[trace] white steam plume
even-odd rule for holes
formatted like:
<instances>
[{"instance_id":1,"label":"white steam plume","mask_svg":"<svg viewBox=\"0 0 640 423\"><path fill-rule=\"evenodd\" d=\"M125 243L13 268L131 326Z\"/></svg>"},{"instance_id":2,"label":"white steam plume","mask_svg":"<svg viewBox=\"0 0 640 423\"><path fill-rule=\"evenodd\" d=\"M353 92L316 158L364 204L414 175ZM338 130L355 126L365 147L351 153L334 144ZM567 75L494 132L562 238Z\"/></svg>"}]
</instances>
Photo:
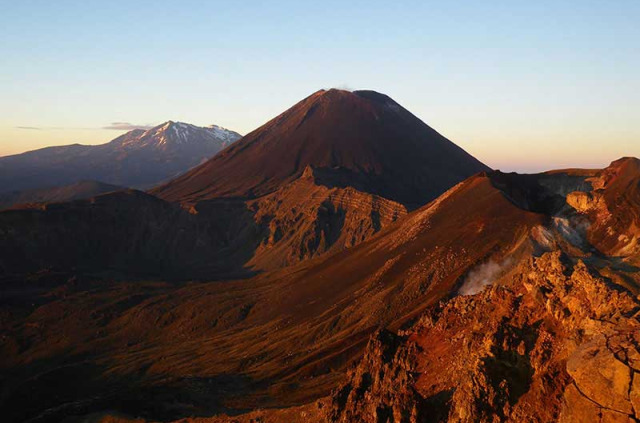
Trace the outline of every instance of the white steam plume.
<instances>
[{"instance_id":1,"label":"white steam plume","mask_svg":"<svg viewBox=\"0 0 640 423\"><path fill-rule=\"evenodd\" d=\"M506 273L507 268L511 266L513 262L512 258L508 257L503 262L498 262L491 260L485 263L479 265L470 271L458 292L461 295L473 295L483 290L487 286L491 285L498 278Z\"/></svg>"}]
</instances>

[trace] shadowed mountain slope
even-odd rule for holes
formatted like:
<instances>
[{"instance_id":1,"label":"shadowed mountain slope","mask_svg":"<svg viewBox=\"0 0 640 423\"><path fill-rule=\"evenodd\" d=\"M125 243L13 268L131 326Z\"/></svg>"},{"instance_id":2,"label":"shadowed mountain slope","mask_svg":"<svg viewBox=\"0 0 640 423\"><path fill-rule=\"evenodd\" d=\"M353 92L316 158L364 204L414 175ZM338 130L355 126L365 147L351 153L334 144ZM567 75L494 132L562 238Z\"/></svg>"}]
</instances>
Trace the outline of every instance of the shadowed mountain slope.
<instances>
[{"instance_id":1,"label":"shadowed mountain slope","mask_svg":"<svg viewBox=\"0 0 640 423\"><path fill-rule=\"evenodd\" d=\"M40 204L36 207L27 206L0 211L0 275L32 273L47 269L83 273L98 273L112 271L131 277L156 275L168 279L185 279L213 274L216 278L247 276L242 266L251 256L260 237L254 232L259 229L253 223L252 215L244 203L231 201L216 205L215 218L205 218L140 191L125 190L65 203Z\"/></svg>"},{"instance_id":2,"label":"shadowed mountain slope","mask_svg":"<svg viewBox=\"0 0 640 423\"><path fill-rule=\"evenodd\" d=\"M208 162L179 178L151 191L167 203L146 201L142 195L127 197L126 206L116 205L117 197L105 197L96 202L42 209L23 219L18 214L4 215L5 224L14 228L4 243L18 260L7 257L5 271L51 266L63 270L71 266L95 271L108 270L153 274L160 272L166 277L218 279L285 267L322 254L340 251L357 245L406 214L408 209L425 203L465 178L488 168L430 128L387 96L370 91L354 92L331 90L315 93ZM109 144L125 150L136 145L135 154L142 154L144 148L171 150L190 139L183 124L170 123L130 139L125 136ZM175 209L168 201L181 203L188 227L152 220L136 221L130 217L148 213L164 217L164 210ZM85 247L98 233L103 235L104 252L87 261ZM63 239L61 215L78 224L71 239ZM160 226L172 244L171 248L154 245L155 234ZM55 245L67 245L65 257L58 257ZM189 251L192 256L186 257L178 251ZM29 244L20 240L19 236L29 239ZM115 237L126 234L123 242ZM126 245L136 239L136 246ZM118 257L126 252L129 258Z\"/></svg>"},{"instance_id":3,"label":"shadowed mountain slope","mask_svg":"<svg viewBox=\"0 0 640 423\"><path fill-rule=\"evenodd\" d=\"M27 204L0 211L0 275L34 273L44 269L90 273L113 271L129 277L151 276L169 279L223 279L231 277L246 277L258 271L284 267L324 253L340 251L358 244L407 213L406 209L397 203L349 188L328 188L314 183L313 176L308 175L269 195L253 201L226 199L204 201L188 209L136 190L126 190L64 203Z\"/></svg>"},{"instance_id":4,"label":"shadowed mountain slope","mask_svg":"<svg viewBox=\"0 0 640 423\"><path fill-rule=\"evenodd\" d=\"M210 161L161 187L153 190L154 194L170 201L193 203L207 199L225 197L257 197L273 192L279 187L300 177L308 166L323 170L323 184L330 186L350 186L364 192L375 194L411 208L423 205L465 178L490 169L432 129L386 95L370 91L347 91L332 89L318 91L256 130L247 135L238 143Z\"/></svg>"},{"instance_id":5,"label":"shadowed mountain slope","mask_svg":"<svg viewBox=\"0 0 640 423\"><path fill-rule=\"evenodd\" d=\"M0 209L8 208L13 206L22 207L26 205L31 205L36 206L43 203L56 203L88 198L115 191L123 190L125 188L96 181L79 181L81 182L59 187L11 192L0 194Z\"/></svg>"}]
</instances>

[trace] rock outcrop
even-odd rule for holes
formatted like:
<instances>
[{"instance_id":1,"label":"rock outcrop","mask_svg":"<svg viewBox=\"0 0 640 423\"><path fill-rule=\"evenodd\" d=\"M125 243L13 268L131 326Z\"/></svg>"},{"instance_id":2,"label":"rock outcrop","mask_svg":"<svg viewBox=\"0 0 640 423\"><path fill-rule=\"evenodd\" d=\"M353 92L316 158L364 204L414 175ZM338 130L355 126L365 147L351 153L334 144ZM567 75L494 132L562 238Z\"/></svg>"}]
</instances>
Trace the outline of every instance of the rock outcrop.
<instances>
[{"instance_id":1,"label":"rock outcrop","mask_svg":"<svg viewBox=\"0 0 640 423\"><path fill-rule=\"evenodd\" d=\"M492 287L474 296L458 297L431 310L400 335L381 333L372 339L360 364L350 371L348 379L332 396L332 408L326 418L333 422L494 422L631 422L640 419L638 400L640 396L640 342L639 302L633 295L595 274L582 262L571 263L557 251L532 260L509 285Z\"/></svg>"},{"instance_id":2,"label":"rock outcrop","mask_svg":"<svg viewBox=\"0 0 640 423\"><path fill-rule=\"evenodd\" d=\"M253 211L256 224L263 229L264 236L248 266L263 269L274 269L297 263L330 252L336 252L358 245L406 214L407 210L403 205L376 195L359 191L351 187L328 187L321 184L316 175L317 170L308 167L302 177L271 194L248 202L248 208Z\"/></svg>"},{"instance_id":3,"label":"rock outcrop","mask_svg":"<svg viewBox=\"0 0 640 423\"><path fill-rule=\"evenodd\" d=\"M348 381L335 392L327 412L328 421L345 423L352 422L383 422L387 421L413 423L425 422L427 404L414 389L414 373L409 358L411 351L407 348L404 337L382 329L372 336L367 346L364 356L358 365L349 371L347 375Z\"/></svg>"},{"instance_id":4,"label":"rock outcrop","mask_svg":"<svg viewBox=\"0 0 640 423\"><path fill-rule=\"evenodd\" d=\"M192 271L197 263L244 263L261 257L294 265L235 281L176 283L92 281L89 277L73 278L49 288L46 273L16 281L7 291L11 306L0 314L3 361L3 411L17 420L115 410L157 422L202 415L201 421L232 422L531 422L638 421L640 273L638 250L619 236L633 237L638 224L640 168L628 158L600 171L570 170L537 175L492 173L476 175L453 187L435 201L394 221L403 211L397 204L354 188L326 184L326 170L308 167L300 177L259 198L206 200L186 208L137 192L112 194L89 201L25 212L0 212L1 261L10 267L24 241L30 246L22 258L47 258L36 248L42 238L61 261L73 243L53 242L74 235L98 233L101 260L147 257L158 267L167 256ZM55 232L64 219L92 224L65 226L67 232ZM29 405L30 391L48 400L35 406ZM605 219L598 211L603 204L611 215Z\"/></svg>"}]
</instances>

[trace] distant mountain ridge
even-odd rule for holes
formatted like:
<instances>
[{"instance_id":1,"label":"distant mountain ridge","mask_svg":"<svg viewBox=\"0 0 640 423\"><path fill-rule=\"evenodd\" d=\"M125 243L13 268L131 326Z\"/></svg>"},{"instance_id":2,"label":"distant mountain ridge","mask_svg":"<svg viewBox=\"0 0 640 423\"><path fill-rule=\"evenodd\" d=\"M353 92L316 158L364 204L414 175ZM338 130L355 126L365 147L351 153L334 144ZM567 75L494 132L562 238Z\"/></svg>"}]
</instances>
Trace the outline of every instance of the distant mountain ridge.
<instances>
[{"instance_id":1,"label":"distant mountain ridge","mask_svg":"<svg viewBox=\"0 0 640 423\"><path fill-rule=\"evenodd\" d=\"M89 198L95 196L125 189L119 186L106 184L96 181L82 181L68 185L51 188L44 188L31 190L7 192L0 194L0 210L8 208L18 207L23 208L30 207L44 203L57 203Z\"/></svg>"},{"instance_id":2,"label":"distant mountain ridge","mask_svg":"<svg viewBox=\"0 0 640 423\"><path fill-rule=\"evenodd\" d=\"M175 177L208 159L240 138L240 134L218 126L201 127L185 123L169 121L148 130L135 129L122 135L107 143L99 145L82 145L78 144L50 147L0 158L0 192L18 191L54 187L72 184L85 180L93 180L115 185L138 188L149 188L159 183Z\"/></svg>"}]
</instances>

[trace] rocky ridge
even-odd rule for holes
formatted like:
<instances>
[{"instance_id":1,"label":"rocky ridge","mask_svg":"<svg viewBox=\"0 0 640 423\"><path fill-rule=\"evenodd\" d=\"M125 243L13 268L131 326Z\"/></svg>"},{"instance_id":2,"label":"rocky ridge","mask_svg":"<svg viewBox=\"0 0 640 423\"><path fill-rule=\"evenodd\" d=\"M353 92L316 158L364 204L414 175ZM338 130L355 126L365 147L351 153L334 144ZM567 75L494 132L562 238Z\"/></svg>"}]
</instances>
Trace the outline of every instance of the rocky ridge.
<instances>
[{"instance_id":1,"label":"rocky ridge","mask_svg":"<svg viewBox=\"0 0 640 423\"><path fill-rule=\"evenodd\" d=\"M396 334L381 332L372 339L361 362L349 374L347 382L335 391L327 418L331 422L505 422L630 422L640 420L640 303L635 296L595 273L581 261L571 263L559 252L547 253L524 264L511 284L491 287L477 295L457 297L425 314L411 327Z\"/></svg>"}]
</instances>

